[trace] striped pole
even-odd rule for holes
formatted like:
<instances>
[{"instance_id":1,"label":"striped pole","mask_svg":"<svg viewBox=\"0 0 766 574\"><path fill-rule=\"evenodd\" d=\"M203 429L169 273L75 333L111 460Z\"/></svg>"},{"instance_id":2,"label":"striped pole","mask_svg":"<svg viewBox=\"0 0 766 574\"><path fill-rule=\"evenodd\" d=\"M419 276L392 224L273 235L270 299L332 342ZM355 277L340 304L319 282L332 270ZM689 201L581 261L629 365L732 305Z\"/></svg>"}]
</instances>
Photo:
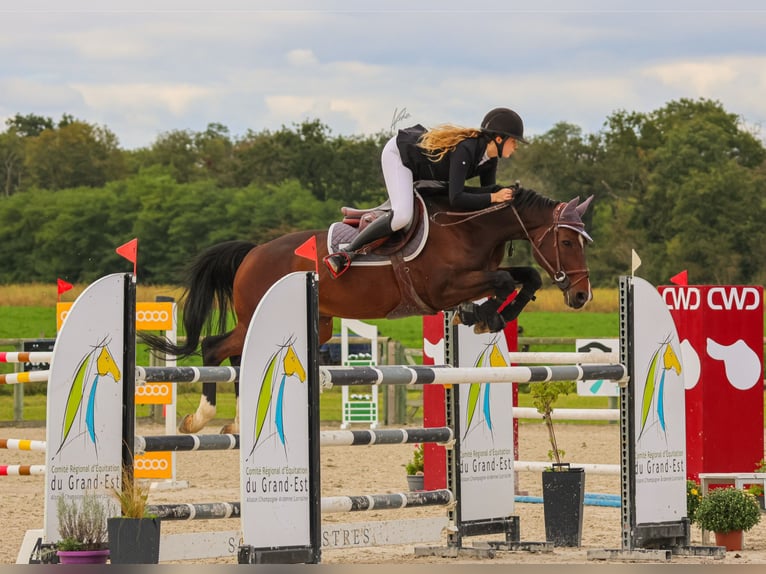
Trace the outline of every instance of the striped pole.
<instances>
[{"instance_id":1,"label":"striped pole","mask_svg":"<svg viewBox=\"0 0 766 574\"><path fill-rule=\"evenodd\" d=\"M451 491L447 489L440 490L368 495L325 497L321 498L321 513L360 512L378 510L398 509L408 507L446 506L455 502ZM240 502L223 502L221 503L191 503L148 505L146 511L164 520L180 521L185 520L239 518L241 509Z\"/></svg>"},{"instance_id":2,"label":"striped pole","mask_svg":"<svg viewBox=\"0 0 766 574\"><path fill-rule=\"evenodd\" d=\"M320 432L320 446L340 446L386 444L402 444L429 443L446 444L451 442L454 437L452 429L448 427L434 427L428 428L350 430L324 431Z\"/></svg>"},{"instance_id":3,"label":"striped pole","mask_svg":"<svg viewBox=\"0 0 766 574\"><path fill-rule=\"evenodd\" d=\"M151 515L154 515L163 520L174 520L217 519L236 518L240 517L240 502L220 502L218 503L186 503L147 505L146 512Z\"/></svg>"},{"instance_id":4,"label":"striped pole","mask_svg":"<svg viewBox=\"0 0 766 574\"><path fill-rule=\"evenodd\" d=\"M590 379L626 380L627 370L624 365L616 364L596 365L539 366L527 367L493 367L459 368L415 366L392 366L320 367L320 383L325 390L337 385L368 385L372 384L415 385L439 384L444 385L482 383L512 383L582 380Z\"/></svg>"},{"instance_id":5,"label":"striped pole","mask_svg":"<svg viewBox=\"0 0 766 574\"><path fill-rule=\"evenodd\" d=\"M618 353L598 352L508 352L509 363L521 365L537 364L542 365L566 365L587 363L592 364L600 364L619 363L619 358Z\"/></svg>"},{"instance_id":6,"label":"striped pole","mask_svg":"<svg viewBox=\"0 0 766 574\"><path fill-rule=\"evenodd\" d=\"M319 366L320 382L325 389L336 385L341 386L391 384L423 385L434 384L507 383L540 382L556 380L585 380L600 379L621 381L627 378L627 370L623 365L613 363L609 364L594 364L495 368L491 367L467 368L453 368L446 366L399 366L393 365L369 366ZM197 382L209 383L226 382L239 382L239 367L136 367L136 384L152 382L172 382L176 383Z\"/></svg>"},{"instance_id":7,"label":"striped pole","mask_svg":"<svg viewBox=\"0 0 766 574\"><path fill-rule=\"evenodd\" d=\"M161 366L153 367L136 366L136 385L152 382L191 383L195 382L210 383L239 382L239 367L218 366L214 367L165 367Z\"/></svg>"},{"instance_id":8,"label":"striped pole","mask_svg":"<svg viewBox=\"0 0 766 574\"><path fill-rule=\"evenodd\" d=\"M0 438L0 449L33 451L46 451L46 442L38 440L16 439L10 439Z\"/></svg>"},{"instance_id":9,"label":"striped pole","mask_svg":"<svg viewBox=\"0 0 766 574\"><path fill-rule=\"evenodd\" d=\"M441 489L432 491L420 491L362 496L351 496L323 497L321 503L321 513L331 513L365 511L395 509L410 507L445 506L454 503L453 493L447 489Z\"/></svg>"},{"instance_id":10,"label":"striped pole","mask_svg":"<svg viewBox=\"0 0 766 574\"><path fill-rule=\"evenodd\" d=\"M321 446L349 446L383 444L412 444L430 442L444 445L450 443L454 438L452 430L448 427L435 427L431 428L418 428L322 431L320 435ZM238 450L240 447L239 434L211 434L193 435L171 435L135 436L135 450L140 453L149 452L231 450ZM46 451L46 441L0 438L0 449L38 451Z\"/></svg>"},{"instance_id":11,"label":"striped pole","mask_svg":"<svg viewBox=\"0 0 766 574\"><path fill-rule=\"evenodd\" d=\"M50 371L48 370L41 370L39 371L31 371L7 374L0 374L0 385L5 384L16 384L38 382L47 382Z\"/></svg>"},{"instance_id":12,"label":"striped pole","mask_svg":"<svg viewBox=\"0 0 766 574\"><path fill-rule=\"evenodd\" d=\"M233 434L205 435L175 435L141 436L135 436L135 449L137 453L150 452L189 451L226 450L239 449L239 435Z\"/></svg>"},{"instance_id":13,"label":"striped pole","mask_svg":"<svg viewBox=\"0 0 766 574\"><path fill-rule=\"evenodd\" d=\"M46 469L45 465L0 465L0 476L22 476L45 475Z\"/></svg>"},{"instance_id":14,"label":"striped pole","mask_svg":"<svg viewBox=\"0 0 766 574\"><path fill-rule=\"evenodd\" d=\"M0 352L0 363L49 363L52 358L52 352Z\"/></svg>"},{"instance_id":15,"label":"striped pole","mask_svg":"<svg viewBox=\"0 0 766 574\"><path fill-rule=\"evenodd\" d=\"M429 428L387 429L321 431L320 436L320 446L348 446L386 444L412 444L428 442L444 445L449 443L455 438L450 427L434 427ZM137 453L152 452L185 451L234 450L240 449L240 438L238 434L173 435L135 436L135 449Z\"/></svg>"}]
</instances>

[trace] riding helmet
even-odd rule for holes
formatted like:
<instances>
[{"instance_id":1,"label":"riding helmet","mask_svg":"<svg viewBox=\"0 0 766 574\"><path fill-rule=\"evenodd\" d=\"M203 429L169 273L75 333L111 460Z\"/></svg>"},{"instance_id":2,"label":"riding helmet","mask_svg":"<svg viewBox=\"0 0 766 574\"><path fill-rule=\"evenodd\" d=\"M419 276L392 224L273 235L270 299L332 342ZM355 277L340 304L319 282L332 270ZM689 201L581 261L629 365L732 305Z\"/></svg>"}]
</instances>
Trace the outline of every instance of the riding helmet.
<instances>
[{"instance_id":1,"label":"riding helmet","mask_svg":"<svg viewBox=\"0 0 766 574\"><path fill-rule=\"evenodd\" d=\"M481 128L484 132L511 137L524 143L528 143L523 136L523 123L521 118L517 113L510 109L506 108L494 108L486 114L481 124Z\"/></svg>"}]
</instances>

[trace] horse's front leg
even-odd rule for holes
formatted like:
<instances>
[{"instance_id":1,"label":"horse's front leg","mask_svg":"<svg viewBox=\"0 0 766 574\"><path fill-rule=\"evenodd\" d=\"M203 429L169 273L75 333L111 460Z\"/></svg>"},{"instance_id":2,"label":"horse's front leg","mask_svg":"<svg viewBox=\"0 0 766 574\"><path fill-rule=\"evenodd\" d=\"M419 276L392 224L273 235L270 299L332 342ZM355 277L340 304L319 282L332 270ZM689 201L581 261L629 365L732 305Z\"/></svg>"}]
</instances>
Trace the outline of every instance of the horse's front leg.
<instances>
[{"instance_id":1,"label":"horse's front leg","mask_svg":"<svg viewBox=\"0 0 766 574\"><path fill-rule=\"evenodd\" d=\"M509 273L516 284L521 284L522 286L514 299L501 311L501 315L505 322L510 322L517 318L521 312L530 301L535 300L535 293L539 290L542 285L542 280L538 271L532 267L509 267L511 268L502 268Z\"/></svg>"},{"instance_id":2,"label":"horse's front leg","mask_svg":"<svg viewBox=\"0 0 766 574\"><path fill-rule=\"evenodd\" d=\"M516 288L516 284L510 273L506 269L484 273L488 286L487 290L491 290L494 294L481 304L477 304L471 301L465 301L458 306L454 323L461 323L468 326L473 325L476 333L501 331L507 322L498 311L505 301Z\"/></svg>"}]
</instances>

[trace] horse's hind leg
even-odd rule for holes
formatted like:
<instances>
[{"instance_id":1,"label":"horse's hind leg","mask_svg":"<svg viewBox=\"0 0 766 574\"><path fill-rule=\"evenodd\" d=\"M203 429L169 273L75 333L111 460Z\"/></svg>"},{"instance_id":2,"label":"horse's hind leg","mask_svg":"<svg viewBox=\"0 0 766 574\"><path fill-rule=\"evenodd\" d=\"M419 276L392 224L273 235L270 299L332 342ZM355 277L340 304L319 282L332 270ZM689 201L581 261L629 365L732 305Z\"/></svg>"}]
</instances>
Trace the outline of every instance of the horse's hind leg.
<instances>
[{"instance_id":1,"label":"horse's hind leg","mask_svg":"<svg viewBox=\"0 0 766 574\"><path fill-rule=\"evenodd\" d=\"M215 417L216 411L216 383L203 383L202 388L202 392L197 410L192 414L185 415L178 427L179 432L184 433L197 433L209 422Z\"/></svg>"},{"instance_id":2,"label":"horse's hind leg","mask_svg":"<svg viewBox=\"0 0 766 574\"><path fill-rule=\"evenodd\" d=\"M235 416L234 421L223 426L220 431L221 434L239 434L239 383L234 383L235 401ZM241 362L241 356L230 356L230 362L232 366L240 366Z\"/></svg>"},{"instance_id":3,"label":"horse's hind leg","mask_svg":"<svg viewBox=\"0 0 766 574\"><path fill-rule=\"evenodd\" d=\"M234 330L226 334L207 337L202 342L202 350L203 366L218 366L227 358L240 355L243 342L243 338L236 327ZM187 414L179 425L179 433L196 433L206 426L216 415L216 403L217 383L203 383L200 401L196 411L192 414Z\"/></svg>"}]
</instances>

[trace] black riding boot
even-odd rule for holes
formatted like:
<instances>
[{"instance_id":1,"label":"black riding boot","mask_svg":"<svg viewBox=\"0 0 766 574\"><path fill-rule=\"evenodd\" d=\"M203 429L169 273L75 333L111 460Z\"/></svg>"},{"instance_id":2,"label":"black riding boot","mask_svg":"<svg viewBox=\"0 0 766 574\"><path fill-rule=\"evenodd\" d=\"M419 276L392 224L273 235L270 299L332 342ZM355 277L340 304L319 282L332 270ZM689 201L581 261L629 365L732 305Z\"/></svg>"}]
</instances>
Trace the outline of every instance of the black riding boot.
<instances>
[{"instance_id":1,"label":"black riding boot","mask_svg":"<svg viewBox=\"0 0 766 574\"><path fill-rule=\"evenodd\" d=\"M389 236L393 233L391 226L392 211L388 211L383 215L379 217L372 222L362 231L356 236L348 246L341 250L325 257L324 261L334 277L340 276L348 267L357 254L357 251L369 243L381 238Z\"/></svg>"}]
</instances>

